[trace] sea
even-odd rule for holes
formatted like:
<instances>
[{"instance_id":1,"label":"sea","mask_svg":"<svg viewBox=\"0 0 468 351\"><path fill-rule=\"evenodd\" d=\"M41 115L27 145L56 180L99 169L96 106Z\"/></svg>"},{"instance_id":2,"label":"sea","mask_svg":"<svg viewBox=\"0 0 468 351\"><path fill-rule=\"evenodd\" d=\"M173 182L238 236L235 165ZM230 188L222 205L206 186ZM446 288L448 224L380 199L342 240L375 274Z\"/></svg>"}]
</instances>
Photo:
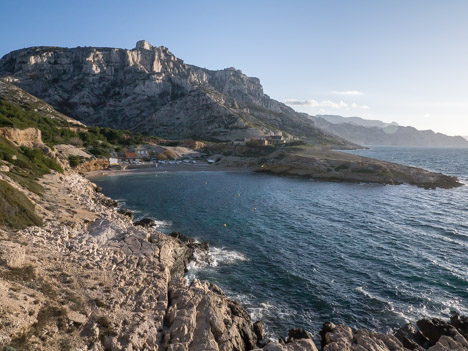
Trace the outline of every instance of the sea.
<instances>
[{"instance_id":1,"label":"sea","mask_svg":"<svg viewBox=\"0 0 468 351\"><path fill-rule=\"evenodd\" d=\"M263 320L268 336L273 339L286 335L290 327L304 328L317 335L324 322L345 323L354 328L366 328L384 333L424 317L449 317L453 311L468 315L468 187L429 190L407 185L391 185L336 183L245 172L202 172L176 171L99 177L91 179L102 187L104 193L136 212L136 217L151 217L157 220L159 230L166 233L176 231L210 243L212 263L193 262L187 274L187 279L204 279L219 285L228 296L241 302L254 320ZM455 176L468 185L468 149L372 147L366 150L351 151L359 155L423 168Z\"/></svg>"}]
</instances>

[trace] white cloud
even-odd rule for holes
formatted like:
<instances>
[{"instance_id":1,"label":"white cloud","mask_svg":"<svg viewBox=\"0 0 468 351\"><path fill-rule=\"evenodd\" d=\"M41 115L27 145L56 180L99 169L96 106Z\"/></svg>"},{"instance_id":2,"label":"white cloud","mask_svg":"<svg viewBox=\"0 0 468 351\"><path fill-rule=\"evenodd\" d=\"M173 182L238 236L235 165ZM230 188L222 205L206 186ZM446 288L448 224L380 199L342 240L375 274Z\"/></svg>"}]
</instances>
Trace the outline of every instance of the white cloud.
<instances>
[{"instance_id":1,"label":"white cloud","mask_svg":"<svg viewBox=\"0 0 468 351\"><path fill-rule=\"evenodd\" d=\"M427 112L424 116L425 118L429 118L431 115L428 113Z\"/></svg>"},{"instance_id":2,"label":"white cloud","mask_svg":"<svg viewBox=\"0 0 468 351\"><path fill-rule=\"evenodd\" d=\"M312 99L301 100L297 99L288 99L283 102L288 105L307 106L321 108L344 109L346 110L359 108L360 109L368 110L370 106L364 105L359 105L355 103L350 104L343 101L336 102L329 100L324 100L320 101Z\"/></svg>"},{"instance_id":3,"label":"white cloud","mask_svg":"<svg viewBox=\"0 0 468 351\"><path fill-rule=\"evenodd\" d=\"M355 96L360 96L364 95L364 93L359 91L353 90L349 91L333 91L332 93L335 95Z\"/></svg>"}]
</instances>

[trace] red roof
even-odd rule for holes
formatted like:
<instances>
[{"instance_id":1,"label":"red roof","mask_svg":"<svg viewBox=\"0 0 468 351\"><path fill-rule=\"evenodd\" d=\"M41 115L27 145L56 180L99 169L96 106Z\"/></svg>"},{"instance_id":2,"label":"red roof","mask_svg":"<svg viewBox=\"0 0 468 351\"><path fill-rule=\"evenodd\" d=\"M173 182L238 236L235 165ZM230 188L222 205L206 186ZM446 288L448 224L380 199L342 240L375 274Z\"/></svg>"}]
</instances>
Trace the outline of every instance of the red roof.
<instances>
[{"instance_id":1,"label":"red roof","mask_svg":"<svg viewBox=\"0 0 468 351\"><path fill-rule=\"evenodd\" d=\"M124 155L125 158L138 158L138 155L136 153L130 152L125 152Z\"/></svg>"}]
</instances>

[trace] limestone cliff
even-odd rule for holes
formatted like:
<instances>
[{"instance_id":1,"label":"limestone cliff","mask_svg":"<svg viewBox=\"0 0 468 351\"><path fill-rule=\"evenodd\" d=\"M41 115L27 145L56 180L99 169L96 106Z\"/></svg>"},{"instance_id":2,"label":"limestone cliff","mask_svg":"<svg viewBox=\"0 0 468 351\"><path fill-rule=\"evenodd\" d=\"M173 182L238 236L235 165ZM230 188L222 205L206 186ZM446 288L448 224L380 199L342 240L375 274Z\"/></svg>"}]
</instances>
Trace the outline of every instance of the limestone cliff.
<instances>
[{"instance_id":1,"label":"limestone cliff","mask_svg":"<svg viewBox=\"0 0 468 351\"><path fill-rule=\"evenodd\" d=\"M37 129L33 128L27 128L22 130L15 128L4 127L0 129L0 136L2 136L18 145L22 145L30 147L36 147L43 144L41 136L41 131Z\"/></svg>"},{"instance_id":2,"label":"limestone cliff","mask_svg":"<svg viewBox=\"0 0 468 351\"><path fill-rule=\"evenodd\" d=\"M98 125L149 133L169 138L178 138L233 140L264 135L284 133L302 138L314 144L323 144L345 148L354 146L341 138L327 134L316 127L310 119L264 94L259 79L245 76L240 70L232 68L214 71L186 64L164 47L154 47L145 41L139 41L134 49L79 47L70 49L57 47L33 47L12 52L0 59L0 76L18 85L30 93L46 101L63 113L91 125Z\"/></svg>"}]
</instances>

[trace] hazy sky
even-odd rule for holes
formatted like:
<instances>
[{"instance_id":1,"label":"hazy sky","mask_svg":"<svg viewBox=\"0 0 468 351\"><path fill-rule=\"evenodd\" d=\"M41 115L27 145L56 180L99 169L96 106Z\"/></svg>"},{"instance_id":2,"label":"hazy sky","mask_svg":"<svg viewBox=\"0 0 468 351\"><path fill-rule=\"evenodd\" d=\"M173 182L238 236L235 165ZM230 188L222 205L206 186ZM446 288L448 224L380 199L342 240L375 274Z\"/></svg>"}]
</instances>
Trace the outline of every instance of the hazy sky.
<instances>
[{"instance_id":1,"label":"hazy sky","mask_svg":"<svg viewBox=\"0 0 468 351\"><path fill-rule=\"evenodd\" d=\"M157 46L164 45L185 62L212 69L220 69L233 66L252 76L259 77L266 93L298 110L314 114L336 114L377 119L452 134L468 135L468 0L440 0L365 0L279 1L269 0L230 1L178 0L127 1L111 0L52 1L0 0L0 56L16 49L37 45L74 46L100 46L133 48L137 40L145 39Z\"/></svg>"}]
</instances>

